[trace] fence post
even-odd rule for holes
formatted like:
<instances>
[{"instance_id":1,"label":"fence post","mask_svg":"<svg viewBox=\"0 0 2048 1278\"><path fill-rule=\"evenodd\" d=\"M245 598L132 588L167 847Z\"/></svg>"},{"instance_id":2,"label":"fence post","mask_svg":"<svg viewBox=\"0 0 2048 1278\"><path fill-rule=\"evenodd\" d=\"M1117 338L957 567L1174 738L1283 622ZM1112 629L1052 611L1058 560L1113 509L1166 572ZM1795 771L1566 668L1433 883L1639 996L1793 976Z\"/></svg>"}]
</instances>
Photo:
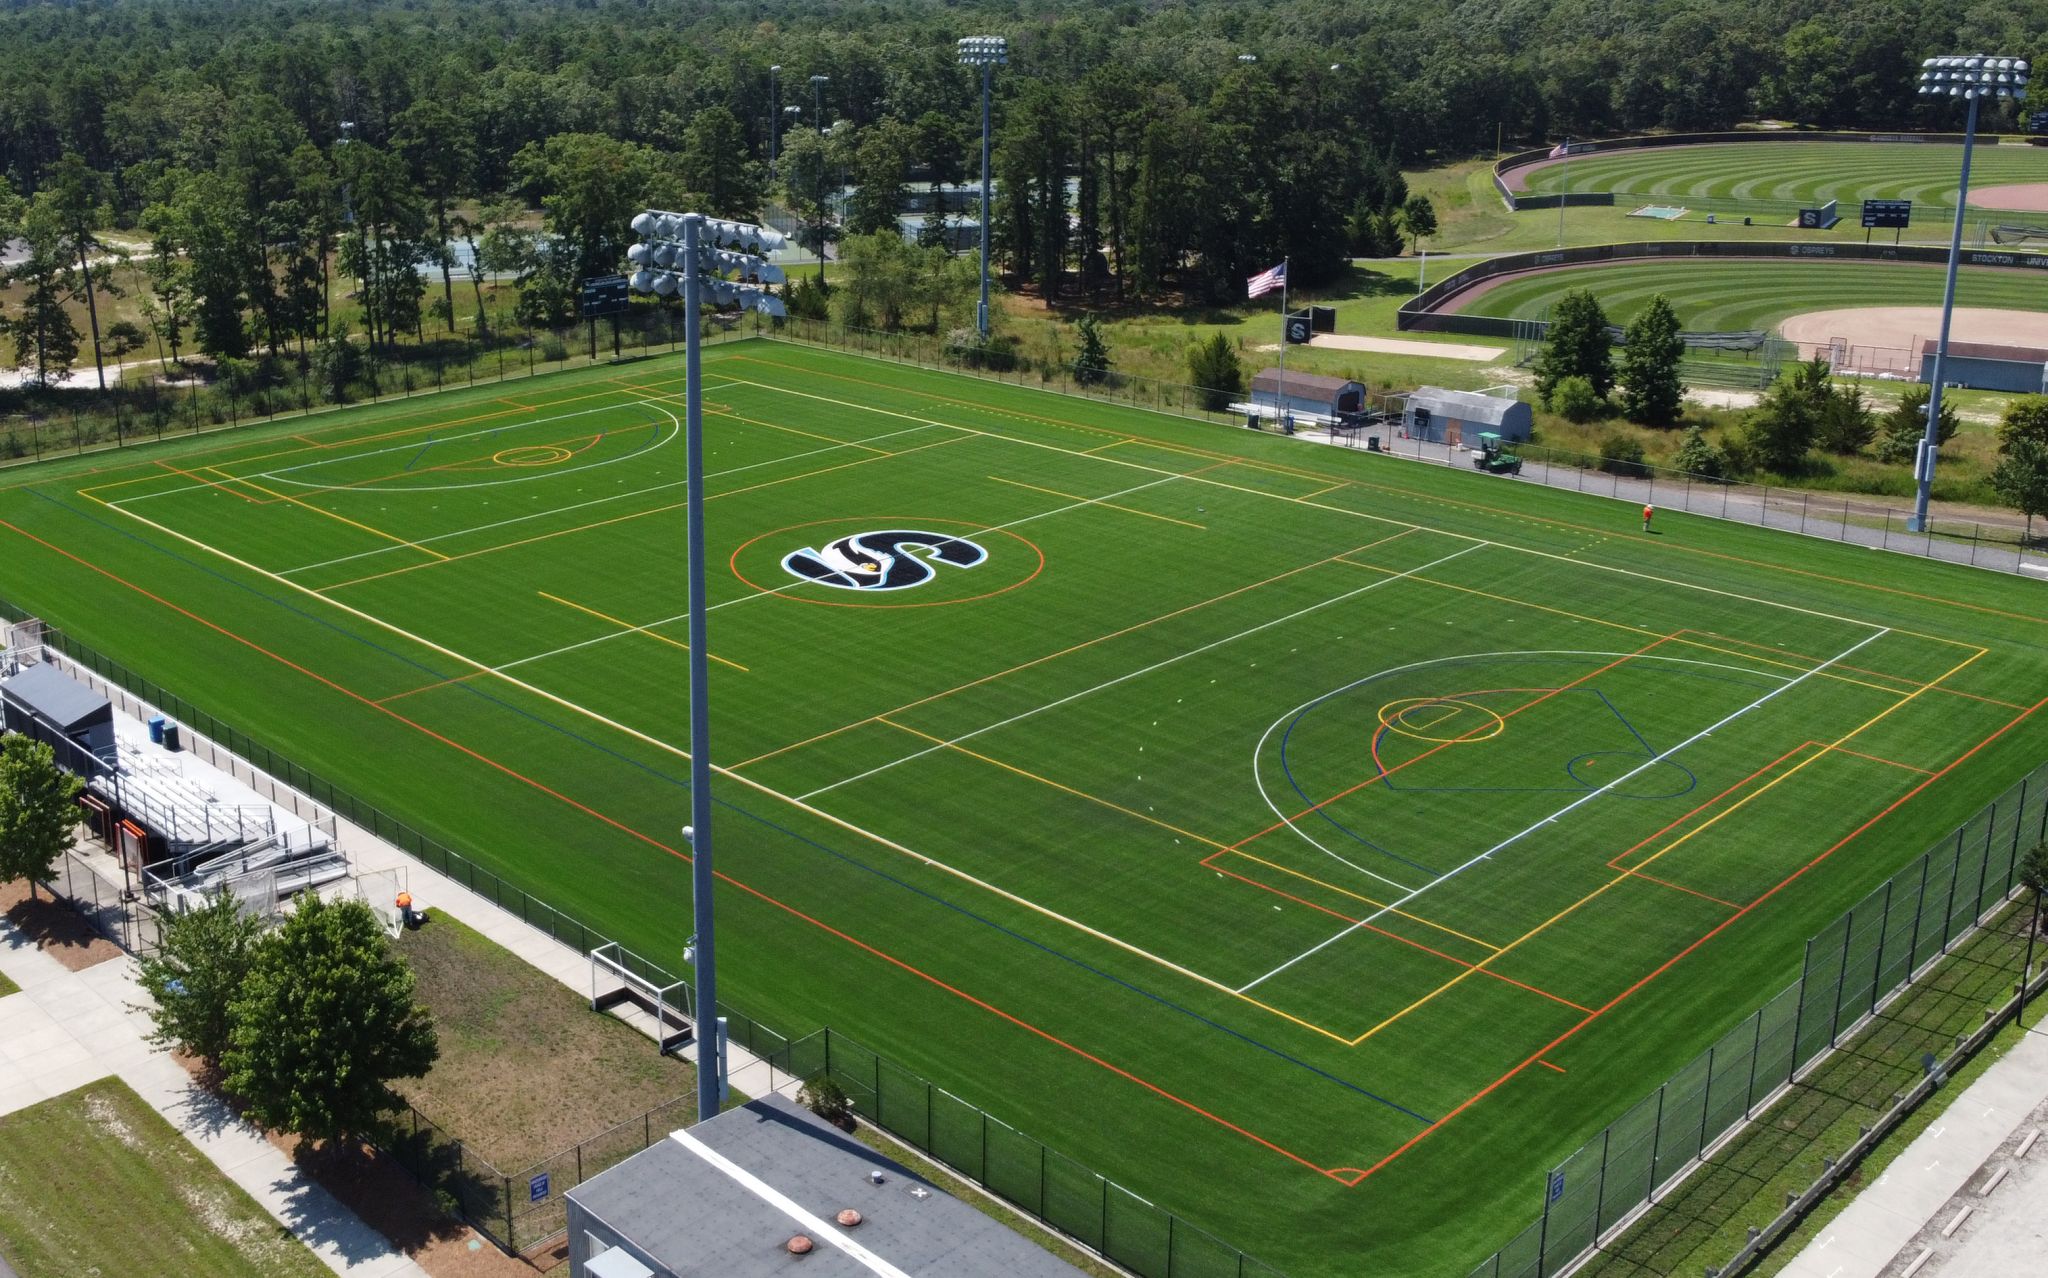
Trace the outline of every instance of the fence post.
<instances>
[{"instance_id":1,"label":"fence post","mask_svg":"<svg viewBox=\"0 0 2048 1278\"><path fill-rule=\"evenodd\" d=\"M2015 820L2015 828L2010 852L2008 868L2003 895L2007 895L2011 893L2019 859L2019 852L2029 777L2023 777L2021 781Z\"/></svg>"},{"instance_id":2,"label":"fence post","mask_svg":"<svg viewBox=\"0 0 2048 1278\"><path fill-rule=\"evenodd\" d=\"M1802 1032L1805 995L1811 965L1812 939L1807 940L1801 978L1797 987L1794 1025L1787 1082L1795 1081L1800 1061L1800 1041Z\"/></svg>"},{"instance_id":3,"label":"fence post","mask_svg":"<svg viewBox=\"0 0 2048 1278\"><path fill-rule=\"evenodd\" d=\"M1604 1196L1612 1129L1611 1125L1602 1133L1602 1155L1596 1189L1593 1242L1597 1245L1603 1228L1602 1215L1604 1208Z\"/></svg>"},{"instance_id":4,"label":"fence post","mask_svg":"<svg viewBox=\"0 0 2048 1278\"><path fill-rule=\"evenodd\" d=\"M1047 1147L1040 1141L1041 1157L1040 1161L1038 1218L1042 1221L1046 1219L1047 1197Z\"/></svg>"},{"instance_id":5,"label":"fence post","mask_svg":"<svg viewBox=\"0 0 2048 1278\"><path fill-rule=\"evenodd\" d=\"M1703 1086L1702 1107L1702 1115L1699 1140L1699 1152L1695 1158L1704 1158L1711 1105L1711 1089L1715 1058L1715 1045L1710 1045L1707 1057L1707 1063Z\"/></svg>"},{"instance_id":6,"label":"fence post","mask_svg":"<svg viewBox=\"0 0 2048 1278\"><path fill-rule=\"evenodd\" d=\"M1745 1094L1745 1121L1749 1119L1754 1102L1754 1089L1758 1057L1760 1053L1763 1011L1760 1007L1754 1015L1755 1027L1752 1050L1750 1055L1748 1077Z\"/></svg>"},{"instance_id":7,"label":"fence post","mask_svg":"<svg viewBox=\"0 0 2048 1278\"><path fill-rule=\"evenodd\" d=\"M1965 830L1959 827L1956 833L1956 849L1952 864L1951 881L1943 918L1941 952L1946 953L1953 919L1953 907L1957 882L1959 875Z\"/></svg>"},{"instance_id":8,"label":"fence post","mask_svg":"<svg viewBox=\"0 0 2048 1278\"><path fill-rule=\"evenodd\" d=\"M1882 910L1876 955L1874 961L1870 1005L1867 1011L1874 1011L1877 1003L1881 996L1880 984L1882 977L1884 952L1887 937L1890 906L1896 877L1887 880Z\"/></svg>"},{"instance_id":9,"label":"fence post","mask_svg":"<svg viewBox=\"0 0 2048 1278\"><path fill-rule=\"evenodd\" d=\"M1102 1184L1101 1219L1099 1249L1106 1257L1109 1252L1109 1234L1108 1230L1109 1216L1109 1181L1097 1175Z\"/></svg>"},{"instance_id":10,"label":"fence post","mask_svg":"<svg viewBox=\"0 0 2048 1278\"><path fill-rule=\"evenodd\" d=\"M1831 1018L1829 1047L1834 1047L1838 1042L1840 1012L1847 974L1847 960L1852 939L1855 911L1852 907L1846 916L1841 956L1839 961L1833 1012Z\"/></svg>"},{"instance_id":11,"label":"fence post","mask_svg":"<svg viewBox=\"0 0 2048 1278\"><path fill-rule=\"evenodd\" d=\"M1547 1175L1544 1196L1544 1204L1539 1224L1539 1240L1535 1274L1536 1278L1546 1278L1547 1270L1547 1244L1548 1222L1551 1210L1553 1196L1552 1189L1557 1172L1553 1170Z\"/></svg>"},{"instance_id":12,"label":"fence post","mask_svg":"<svg viewBox=\"0 0 2048 1278\"><path fill-rule=\"evenodd\" d=\"M1657 1108L1656 1117L1653 1127L1653 1143L1648 1168L1648 1184L1645 1195L1645 1200L1653 1204L1655 1200L1654 1196L1657 1183L1657 1166L1661 1145L1661 1127L1666 1091L1668 1087L1668 1082L1659 1088L1657 1095Z\"/></svg>"},{"instance_id":13,"label":"fence post","mask_svg":"<svg viewBox=\"0 0 2048 1278\"><path fill-rule=\"evenodd\" d=\"M988 1113L984 1110L979 1110L981 1118L980 1130L981 1142L979 1179L984 1185L988 1185Z\"/></svg>"},{"instance_id":14,"label":"fence post","mask_svg":"<svg viewBox=\"0 0 2048 1278\"><path fill-rule=\"evenodd\" d=\"M1922 868L1919 887L1917 891L1912 932L1909 943L1906 979L1910 982L1917 966L1917 943L1925 906L1925 890L1928 871L1931 860L1931 852L1921 856Z\"/></svg>"},{"instance_id":15,"label":"fence post","mask_svg":"<svg viewBox=\"0 0 2048 1278\"><path fill-rule=\"evenodd\" d=\"M926 1134L925 1148L927 1153L933 1152L936 1143L933 1111L934 1085L927 1079Z\"/></svg>"},{"instance_id":16,"label":"fence post","mask_svg":"<svg viewBox=\"0 0 2048 1278\"><path fill-rule=\"evenodd\" d=\"M508 1249L517 1254L516 1240L514 1234L511 1178L500 1175L504 1188L504 1195L506 1219L506 1240Z\"/></svg>"}]
</instances>

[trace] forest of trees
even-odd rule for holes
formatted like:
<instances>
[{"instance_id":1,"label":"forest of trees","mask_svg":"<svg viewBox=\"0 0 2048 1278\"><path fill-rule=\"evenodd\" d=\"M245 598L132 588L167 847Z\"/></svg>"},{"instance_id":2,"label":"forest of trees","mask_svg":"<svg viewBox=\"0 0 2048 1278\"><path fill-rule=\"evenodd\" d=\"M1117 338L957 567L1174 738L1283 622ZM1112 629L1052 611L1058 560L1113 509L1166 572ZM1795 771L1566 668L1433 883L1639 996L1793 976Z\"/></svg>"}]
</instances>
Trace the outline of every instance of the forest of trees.
<instances>
[{"instance_id":1,"label":"forest of trees","mask_svg":"<svg viewBox=\"0 0 2048 1278\"><path fill-rule=\"evenodd\" d=\"M772 196L808 224L823 220L817 194L843 184L856 188L841 229L850 236L890 227L914 184L972 179L978 167L978 78L954 58L958 35L1006 34L1012 61L996 73L996 251L1012 280L1043 291L1220 300L1237 295L1243 277L1291 253L1298 283L1326 280L1350 253L1398 239L1405 194L1396 167L1559 137L1721 127L1761 115L1826 126L1952 127L1951 117L1917 104L1910 87L1923 53L1977 46L2030 56L2048 42L2048 0L1933 6L1914 0L1555 0L1160 0L1155 3L772 0L360 0L4 0L0 13L0 222L29 243L7 325L24 364L102 339L78 330L59 305L105 283L96 231L122 227L147 240L148 316L156 342L234 360L334 341L330 275L356 280L369 343L484 316L447 264L454 243L519 283L521 321L558 324L573 314L575 281L619 266L629 214L652 201L751 216ZM769 127L783 123L776 174L768 173ZM827 75L817 120L809 77ZM779 103L771 100L769 66L781 66Z\"/></svg>"}]
</instances>

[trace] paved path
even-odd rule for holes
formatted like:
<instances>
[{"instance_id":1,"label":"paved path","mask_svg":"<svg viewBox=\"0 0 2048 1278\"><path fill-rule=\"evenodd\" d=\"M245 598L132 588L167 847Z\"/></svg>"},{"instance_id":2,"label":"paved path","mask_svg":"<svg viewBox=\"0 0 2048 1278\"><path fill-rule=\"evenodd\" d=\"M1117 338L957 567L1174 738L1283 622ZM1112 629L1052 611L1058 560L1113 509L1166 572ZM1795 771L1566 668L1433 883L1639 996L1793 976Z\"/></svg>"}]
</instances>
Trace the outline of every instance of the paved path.
<instances>
[{"instance_id":1,"label":"paved path","mask_svg":"<svg viewBox=\"0 0 2048 1278\"><path fill-rule=\"evenodd\" d=\"M426 1272L305 1176L255 1128L235 1117L217 1098L195 1085L181 1067L145 1041L152 1024L138 1007L148 1002L137 981L138 964L128 955L74 973L38 949L6 920L0 917L0 969L21 991L0 999L0 1115L22 1109L110 1075L118 1076L333 1270L350 1278L426 1278Z\"/></svg>"},{"instance_id":2,"label":"paved path","mask_svg":"<svg viewBox=\"0 0 2048 1278\"><path fill-rule=\"evenodd\" d=\"M1931 1253L1916 1271L1920 1278L1981 1278L2042 1272L2037 1266L2001 1264L2000 1257L2030 1256L2038 1264L2048 1207L2048 1136L2036 1140L2023 1161L2016 1151L2048 1115L2048 1034L2033 1030L1949 1104L1931 1126L1780 1272L1784 1278L1895 1278L1914 1265L1924 1247ZM1972 1207L1972 1218L1946 1239L1941 1232L1964 1206ZM1989 1196L1983 1191L2001 1165L2011 1170Z\"/></svg>"}]
</instances>

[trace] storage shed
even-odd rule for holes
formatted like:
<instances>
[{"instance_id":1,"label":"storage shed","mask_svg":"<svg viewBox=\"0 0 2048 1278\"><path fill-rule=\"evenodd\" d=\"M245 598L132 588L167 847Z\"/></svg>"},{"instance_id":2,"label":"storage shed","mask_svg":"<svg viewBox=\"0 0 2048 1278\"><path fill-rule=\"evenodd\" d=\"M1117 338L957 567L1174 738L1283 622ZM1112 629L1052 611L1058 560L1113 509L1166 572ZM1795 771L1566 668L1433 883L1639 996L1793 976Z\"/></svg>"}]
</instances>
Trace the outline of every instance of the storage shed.
<instances>
[{"instance_id":1,"label":"storage shed","mask_svg":"<svg viewBox=\"0 0 2048 1278\"><path fill-rule=\"evenodd\" d=\"M2040 349L1981 343L1950 342L1942 373L1943 381L1950 385L2020 394L2048 394L2048 352ZM1921 343L1919 381L1932 384L1935 352L1938 344L1934 339L1926 339Z\"/></svg>"},{"instance_id":2,"label":"storage shed","mask_svg":"<svg viewBox=\"0 0 2048 1278\"><path fill-rule=\"evenodd\" d=\"M1365 407L1366 388L1359 382L1334 377L1269 368L1257 374L1252 380L1252 402L1257 405L1295 414L1331 417L1362 411Z\"/></svg>"},{"instance_id":3,"label":"storage shed","mask_svg":"<svg viewBox=\"0 0 2048 1278\"><path fill-rule=\"evenodd\" d=\"M570 1278L786 1278L797 1267L809 1278L1080 1278L1079 1269L784 1098L771 1094L677 1132L566 1192Z\"/></svg>"},{"instance_id":4,"label":"storage shed","mask_svg":"<svg viewBox=\"0 0 2048 1278\"><path fill-rule=\"evenodd\" d=\"M1529 440L1533 426L1533 413L1530 405L1513 396L1514 387L1495 388L1506 393L1462 391L1425 386L1407 395L1402 424L1409 437L1457 447L1471 447L1479 433L1492 431L1511 443Z\"/></svg>"},{"instance_id":5,"label":"storage shed","mask_svg":"<svg viewBox=\"0 0 2048 1278\"><path fill-rule=\"evenodd\" d=\"M54 746L60 764L88 775L93 769L91 760L108 758L115 746L113 710L110 701L77 681L48 661L29 666L0 683L0 722L9 731L26 735Z\"/></svg>"}]
</instances>

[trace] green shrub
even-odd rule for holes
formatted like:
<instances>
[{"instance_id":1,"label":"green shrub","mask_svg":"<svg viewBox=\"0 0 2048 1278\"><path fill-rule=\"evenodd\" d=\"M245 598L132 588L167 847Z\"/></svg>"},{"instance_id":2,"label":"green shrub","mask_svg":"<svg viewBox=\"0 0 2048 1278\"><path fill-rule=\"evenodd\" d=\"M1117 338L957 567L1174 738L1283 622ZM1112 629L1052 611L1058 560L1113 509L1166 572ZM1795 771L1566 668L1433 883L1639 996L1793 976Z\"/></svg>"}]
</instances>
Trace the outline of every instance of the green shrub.
<instances>
[{"instance_id":1,"label":"green shrub","mask_svg":"<svg viewBox=\"0 0 2048 1278\"><path fill-rule=\"evenodd\" d=\"M1604 399L1589 378L1577 375L1562 377L1552 389L1550 405L1554 410L1574 423L1586 423L1606 416L1608 407Z\"/></svg>"},{"instance_id":2,"label":"green shrub","mask_svg":"<svg viewBox=\"0 0 2048 1278\"><path fill-rule=\"evenodd\" d=\"M540 357L544 361L561 363L567 359L567 349L562 339L551 334L540 339L539 351Z\"/></svg>"},{"instance_id":3,"label":"green shrub","mask_svg":"<svg viewBox=\"0 0 2048 1278\"><path fill-rule=\"evenodd\" d=\"M1627 477L1645 477L1650 473L1645 461L1645 450L1643 444L1632 432L1615 429L1602 438L1599 450L1600 460L1599 469L1605 472Z\"/></svg>"}]
</instances>

